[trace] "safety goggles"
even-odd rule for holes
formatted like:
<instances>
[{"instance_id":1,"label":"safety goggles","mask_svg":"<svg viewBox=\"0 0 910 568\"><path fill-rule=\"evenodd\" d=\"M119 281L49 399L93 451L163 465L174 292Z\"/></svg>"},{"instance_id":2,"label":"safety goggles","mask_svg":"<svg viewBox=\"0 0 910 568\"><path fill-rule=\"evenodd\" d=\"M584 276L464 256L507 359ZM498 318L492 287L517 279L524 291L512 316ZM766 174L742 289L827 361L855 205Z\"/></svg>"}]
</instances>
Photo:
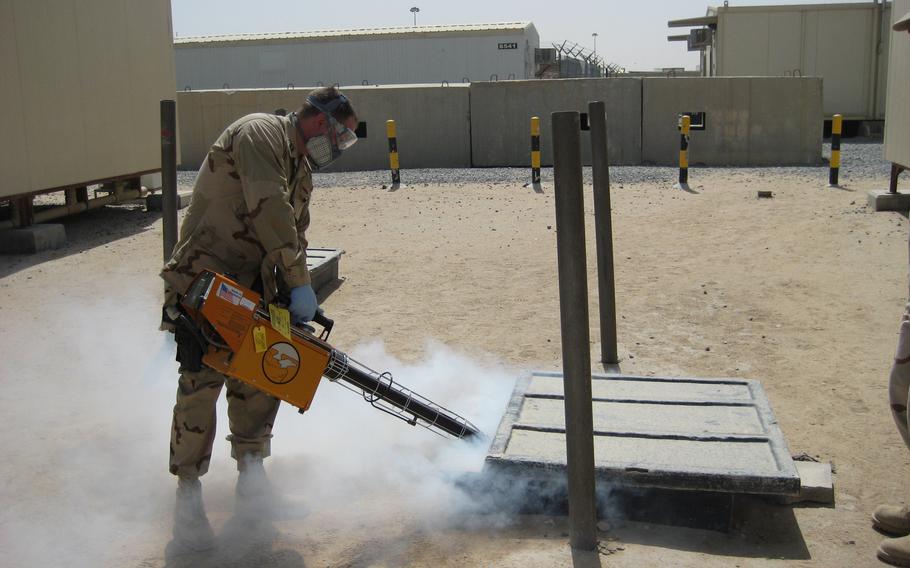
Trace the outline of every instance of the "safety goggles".
<instances>
[{"instance_id":1,"label":"safety goggles","mask_svg":"<svg viewBox=\"0 0 910 568\"><path fill-rule=\"evenodd\" d=\"M340 150L346 150L355 144L358 140L356 133L339 122L329 114L326 114L335 131L335 143Z\"/></svg>"},{"instance_id":2,"label":"safety goggles","mask_svg":"<svg viewBox=\"0 0 910 568\"><path fill-rule=\"evenodd\" d=\"M347 103L347 98L341 95L335 99L328 105L322 105L311 97L307 99L310 105L322 112L326 116L335 132L335 144L341 150L345 150L354 145L357 141L357 137L356 133L339 122L331 115L342 103Z\"/></svg>"}]
</instances>

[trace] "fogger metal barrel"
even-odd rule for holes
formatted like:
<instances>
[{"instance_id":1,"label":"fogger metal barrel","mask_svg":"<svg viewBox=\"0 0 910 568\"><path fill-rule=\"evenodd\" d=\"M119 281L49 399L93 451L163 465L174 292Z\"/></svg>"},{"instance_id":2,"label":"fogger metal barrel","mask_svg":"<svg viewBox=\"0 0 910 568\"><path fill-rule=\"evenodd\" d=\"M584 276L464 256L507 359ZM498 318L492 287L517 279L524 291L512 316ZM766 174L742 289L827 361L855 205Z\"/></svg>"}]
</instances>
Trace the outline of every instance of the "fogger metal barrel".
<instances>
[{"instance_id":1,"label":"fogger metal barrel","mask_svg":"<svg viewBox=\"0 0 910 568\"><path fill-rule=\"evenodd\" d=\"M397 383L389 372L377 372L331 346L327 341L334 322L320 313L313 321L324 328L318 337L314 331L290 325L287 311L275 305L264 307L259 294L217 273L204 271L191 284L181 302L182 312L179 324L197 336L204 353L202 360L204 364L222 373L247 383L297 407L303 412L309 408L323 376L358 393L374 407L413 425L421 425L438 434L459 438L483 438L482 433L466 419Z\"/></svg>"},{"instance_id":2,"label":"fogger metal barrel","mask_svg":"<svg viewBox=\"0 0 910 568\"><path fill-rule=\"evenodd\" d=\"M422 425L432 430L440 430L446 434L459 438L482 438L480 431L466 419L438 405L405 387L395 382L391 374L387 372L379 373L352 359L340 351L333 349L329 365L323 375L331 381L343 381L343 385L361 393L366 401L370 403L376 408L402 419L412 425Z\"/></svg>"}]
</instances>

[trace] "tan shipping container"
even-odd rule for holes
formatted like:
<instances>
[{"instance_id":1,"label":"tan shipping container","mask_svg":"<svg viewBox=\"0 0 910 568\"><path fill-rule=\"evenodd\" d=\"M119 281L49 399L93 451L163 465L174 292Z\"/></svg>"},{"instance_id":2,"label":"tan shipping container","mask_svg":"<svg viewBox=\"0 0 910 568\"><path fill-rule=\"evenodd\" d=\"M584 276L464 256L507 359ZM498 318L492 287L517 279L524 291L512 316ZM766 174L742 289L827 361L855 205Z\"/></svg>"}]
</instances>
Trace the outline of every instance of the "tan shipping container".
<instances>
[{"instance_id":1,"label":"tan shipping container","mask_svg":"<svg viewBox=\"0 0 910 568\"><path fill-rule=\"evenodd\" d=\"M891 64L888 74L888 101L885 134L885 160L910 168L910 34L906 31L891 31ZM910 0L895 0L891 25L910 14Z\"/></svg>"},{"instance_id":2,"label":"tan shipping container","mask_svg":"<svg viewBox=\"0 0 910 568\"><path fill-rule=\"evenodd\" d=\"M8 131L0 143L0 199L160 170L160 129L159 100L176 98L170 0L0 0L0 121Z\"/></svg>"},{"instance_id":3,"label":"tan shipping container","mask_svg":"<svg viewBox=\"0 0 910 568\"><path fill-rule=\"evenodd\" d=\"M707 15L716 17L716 30L713 47L707 49L705 74L711 76L818 76L824 79L823 111L827 118L838 112L846 119L879 120L884 118L886 77L888 65L888 37L891 3L859 3L762 6L737 6L709 8Z\"/></svg>"}]
</instances>

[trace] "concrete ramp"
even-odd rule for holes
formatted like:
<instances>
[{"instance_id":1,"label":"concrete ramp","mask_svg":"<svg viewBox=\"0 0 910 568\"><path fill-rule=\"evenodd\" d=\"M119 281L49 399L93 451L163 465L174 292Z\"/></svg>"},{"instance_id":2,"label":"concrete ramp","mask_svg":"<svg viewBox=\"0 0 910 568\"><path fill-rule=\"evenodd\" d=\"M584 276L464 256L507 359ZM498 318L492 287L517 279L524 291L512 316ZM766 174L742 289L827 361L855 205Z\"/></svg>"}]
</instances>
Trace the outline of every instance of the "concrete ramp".
<instances>
[{"instance_id":1,"label":"concrete ramp","mask_svg":"<svg viewBox=\"0 0 910 568\"><path fill-rule=\"evenodd\" d=\"M634 487L729 493L796 495L800 489L800 478L761 384L756 380L644 377L597 373L592 380L595 459L598 482ZM485 467L498 473L520 477L548 471L565 471L566 451L563 380L560 373L536 372L518 381L487 458Z\"/></svg>"}]
</instances>

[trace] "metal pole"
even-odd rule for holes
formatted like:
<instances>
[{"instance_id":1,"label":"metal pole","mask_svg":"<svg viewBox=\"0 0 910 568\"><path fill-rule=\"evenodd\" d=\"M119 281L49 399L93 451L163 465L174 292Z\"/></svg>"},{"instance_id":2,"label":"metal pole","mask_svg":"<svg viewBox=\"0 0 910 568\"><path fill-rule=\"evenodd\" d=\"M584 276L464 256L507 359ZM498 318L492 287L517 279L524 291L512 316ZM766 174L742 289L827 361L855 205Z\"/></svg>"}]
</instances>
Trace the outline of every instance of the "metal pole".
<instances>
[{"instance_id":1,"label":"metal pole","mask_svg":"<svg viewBox=\"0 0 910 568\"><path fill-rule=\"evenodd\" d=\"M532 177L532 184L540 184L540 169L541 165L540 146L540 122L538 117L531 117L531 155Z\"/></svg>"},{"instance_id":2,"label":"metal pole","mask_svg":"<svg viewBox=\"0 0 910 568\"><path fill-rule=\"evenodd\" d=\"M684 114L680 116L679 120L680 140L679 165L679 169L678 186L683 189L688 189L688 170L689 164L688 153L691 119L689 115Z\"/></svg>"},{"instance_id":3,"label":"metal pole","mask_svg":"<svg viewBox=\"0 0 910 568\"><path fill-rule=\"evenodd\" d=\"M831 144L831 153L829 175L829 186L833 187L837 187L839 182L839 173L841 157L842 114L834 114L832 121Z\"/></svg>"},{"instance_id":4,"label":"metal pole","mask_svg":"<svg viewBox=\"0 0 910 568\"><path fill-rule=\"evenodd\" d=\"M600 308L601 362L605 364L618 364L613 245L607 133L607 128L604 102L589 102L588 109L591 141L596 243L598 275L598 285Z\"/></svg>"},{"instance_id":5,"label":"metal pole","mask_svg":"<svg viewBox=\"0 0 910 568\"><path fill-rule=\"evenodd\" d=\"M391 174L391 178L393 187L397 187L400 183L399 155L397 145L397 133L396 122L390 119L386 121L389 152L389 158Z\"/></svg>"},{"instance_id":6,"label":"metal pole","mask_svg":"<svg viewBox=\"0 0 910 568\"><path fill-rule=\"evenodd\" d=\"M176 245L178 233L177 216L176 139L176 106L174 100L162 100L160 104L161 124L161 156L162 190L163 249L164 262L168 262Z\"/></svg>"},{"instance_id":7,"label":"metal pole","mask_svg":"<svg viewBox=\"0 0 910 568\"><path fill-rule=\"evenodd\" d=\"M552 114L558 266L565 402L565 411L569 505L570 543L572 547L581 550L593 550L597 545L595 493L591 369L589 334L587 276L584 225L583 183L580 153L580 118L578 112L556 112Z\"/></svg>"},{"instance_id":8,"label":"metal pole","mask_svg":"<svg viewBox=\"0 0 910 568\"><path fill-rule=\"evenodd\" d=\"M892 162L891 167L889 190L890 194L897 194L898 178L900 174L907 169L902 166Z\"/></svg>"}]
</instances>

